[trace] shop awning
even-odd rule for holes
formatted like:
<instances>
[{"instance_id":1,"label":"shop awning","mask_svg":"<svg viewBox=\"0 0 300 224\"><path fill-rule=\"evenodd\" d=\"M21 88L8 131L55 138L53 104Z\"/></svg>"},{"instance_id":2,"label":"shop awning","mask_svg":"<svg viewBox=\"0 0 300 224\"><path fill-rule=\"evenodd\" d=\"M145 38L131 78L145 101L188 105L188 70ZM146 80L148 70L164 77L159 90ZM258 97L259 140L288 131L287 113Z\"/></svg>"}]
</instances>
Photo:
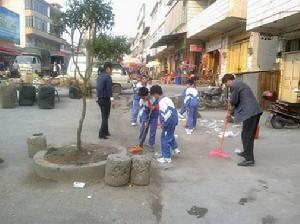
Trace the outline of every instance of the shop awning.
<instances>
[{"instance_id":1,"label":"shop awning","mask_svg":"<svg viewBox=\"0 0 300 224\"><path fill-rule=\"evenodd\" d=\"M0 41L0 53L16 56L21 54L21 48L18 47L10 43L2 41Z\"/></svg>"},{"instance_id":2,"label":"shop awning","mask_svg":"<svg viewBox=\"0 0 300 224\"><path fill-rule=\"evenodd\" d=\"M156 48L162 46L166 46L171 44L183 38L186 33L187 32L182 32L184 33L178 33L170 35L166 35L162 36L159 40L152 45L151 48Z\"/></svg>"}]
</instances>

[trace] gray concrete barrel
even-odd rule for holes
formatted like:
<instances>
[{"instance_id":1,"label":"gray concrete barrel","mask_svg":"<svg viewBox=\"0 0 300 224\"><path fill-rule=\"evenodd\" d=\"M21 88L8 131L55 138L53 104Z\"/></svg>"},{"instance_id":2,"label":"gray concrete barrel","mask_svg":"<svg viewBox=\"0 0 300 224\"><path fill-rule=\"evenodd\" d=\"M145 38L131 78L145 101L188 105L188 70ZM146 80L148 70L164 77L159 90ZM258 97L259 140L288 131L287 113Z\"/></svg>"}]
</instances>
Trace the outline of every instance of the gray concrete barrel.
<instances>
[{"instance_id":1,"label":"gray concrete barrel","mask_svg":"<svg viewBox=\"0 0 300 224\"><path fill-rule=\"evenodd\" d=\"M12 108L16 107L17 93L15 86L12 84L2 83L0 86L0 97L1 107L4 108Z\"/></svg>"},{"instance_id":2,"label":"gray concrete barrel","mask_svg":"<svg viewBox=\"0 0 300 224\"><path fill-rule=\"evenodd\" d=\"M116 154L112 154L108 156L105 171L105 176L104 180L108 185L116 187L125 185L129 182L130 174L131 163L131 159L130 157L126 155Z\"/></svg>"},{"instance_id":3,"label":"gray concrete barrel","mask_svg":"<svg viewBox=\"0 0 300 224\"><path fill-rule=\"evenodd\" d=\"M46 137L41 133L37 133L39 134L34 134L30 137L27 140L28 152L28 156L31 158L38 152L42 150L46 150L47 148L47 142Z\"/></svg>"},{"instance_id":4,"label":"gray concrete barrel","mask_svg":"<svg viewBox=\"0 0 300 224\"><path fill-rule=\"evenodd\" d=\"M150 177L151 163L151 159L148 157L144 155L136 155L132 157L131 174L131 183L135 185L145 186L150 184Z\"/></svg>"}]
</instances>

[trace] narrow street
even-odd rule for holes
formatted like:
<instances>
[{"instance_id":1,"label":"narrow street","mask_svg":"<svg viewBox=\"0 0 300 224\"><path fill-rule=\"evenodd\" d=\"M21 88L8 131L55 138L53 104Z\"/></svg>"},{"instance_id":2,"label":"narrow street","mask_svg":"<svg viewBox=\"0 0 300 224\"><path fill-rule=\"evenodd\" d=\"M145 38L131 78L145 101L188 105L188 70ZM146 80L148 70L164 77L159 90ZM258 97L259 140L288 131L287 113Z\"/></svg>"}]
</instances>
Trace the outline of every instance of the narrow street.
<instances>
[{"instance_id":1,"label":"narrow street","mask_svg":"<svg viewBox=\"0 0 300 224\"><path fill-rule=\"evenodd\" d=\"M151 183L148 187L127 186L119 188L108 187L104 182L90 183L83 189L74 189L71 183L59 183L43 179L36 176L33 171L32 160L27 157L27 149L26 140L32 133L42 132L47 136L48 144L55 145L62 145L74 143L81 101L72 100L65 96L65 90L63 90L61 100L54 110L40 110L36 107L19 107L15 109L0 109L0 156L5 159L5 163L0 165L0 176L1 180L0 191L0 209L1 224L22 224L33 223L53 224L62 223L66 224L81 223L89 224L102 223L150 223L190 223L220 224L235 223L251 224L256 223L297 223L300 218L300 190L299 139L300 129L278 130L266 128L264 124L267 112L261 120L261 135L255 145L256 166L248 168L238 167L239 157L235 155L234 150L241 147L240 136L225 138L225 148L231 155L230 159L220 159L208 157L208 152L219 145L220 138L215 134L209 134L207 128L200 125L203 121L215 119L222 120L226 112L214 110L202 112L202 122L198 122L197 130L190 136L186 135L183 126L185 121L181 121L176 130L178 142L183 154L173 159L172 165L159 165L153 160ZM132 96L129 92L123 94L118 101L119 105L112 113L110 120L112 139L126 148L137 144L138 127L130 127L130 110L127 105L127 100ZM100 113L94 99L88 99L88 112L83 134L84 141L94 143L101 143L97 137L99 125ZM171 86L164 88L167 95L179 94L182 87ZM159 134L158 130L156 150L159 153ZM240 128L233 129L232 125L228 128L240 132Z\"/></svg>"}]
</instances>

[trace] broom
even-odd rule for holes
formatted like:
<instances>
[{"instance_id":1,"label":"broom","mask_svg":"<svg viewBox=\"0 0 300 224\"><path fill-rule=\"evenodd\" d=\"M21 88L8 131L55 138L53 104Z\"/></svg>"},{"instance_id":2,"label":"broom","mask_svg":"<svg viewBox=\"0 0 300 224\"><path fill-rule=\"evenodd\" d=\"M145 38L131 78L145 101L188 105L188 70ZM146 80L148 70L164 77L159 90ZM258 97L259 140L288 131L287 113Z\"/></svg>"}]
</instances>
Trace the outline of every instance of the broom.
<instances>
[{"instance_id":1,"label":"broom","mask_svg":"<svg viewBox=\"0 0 300 224\"><path fill-rule=\"evenodd\" d=\"M227 117L227 115L224 120L224 126L222 135L221 140L220 147L209 152L209 155L213 157L228 158L230 157L229 153L225 151L224 150L224 142L225 134L227 127L228 122ZM229 99L228 102L228 107L227 114L229 113L230 109Z\"/></svg>"},{"instance_id":2,"label":"broom","mask_svg":"<svg viewBox=\"0 0 300 224\"><path fill-rule=\"evenodd\" d=\"M139 144L135 146L130 148L128 151L129 153L136 154L141 153L143 150L143 146L147 135L149 130L149 126L150 118L152 114L153 110L152 111L151 109L148 117L146 123L147 124L143 131L143 135L142 136L140 140L139 138Z\"/></svg>"}]
</instances>

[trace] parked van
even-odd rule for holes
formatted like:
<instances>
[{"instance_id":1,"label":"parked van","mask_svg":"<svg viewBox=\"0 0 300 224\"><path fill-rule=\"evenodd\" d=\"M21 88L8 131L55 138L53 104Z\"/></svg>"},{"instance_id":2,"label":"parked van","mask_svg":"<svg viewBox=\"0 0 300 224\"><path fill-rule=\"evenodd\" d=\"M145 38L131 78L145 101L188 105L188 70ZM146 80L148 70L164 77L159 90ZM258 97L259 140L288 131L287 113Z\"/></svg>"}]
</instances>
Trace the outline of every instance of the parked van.
<instances>
[{"instance_id":1,"label":"parked van","mask_svg":"<svg viewBox=\"0 0 300 224\"><path fill-rule=\"evenodd\" d=\"M120 94L123 89L128 89L132 87L131 81L129 76L126 71L121 65L117 63L113 63L112 79L113 85L113 92L119 94ZM98 71L101 64L96 62L93 66L92 73L90 80L90 84L92 88L96 88L96 82L98 75ZM86 56L78 56L77 63L80 71L83 76L86 70ZM75 74L77 79L81 78L78 76L80 75L75 73L75 69L76 67L71 58L67 71L67 76L71 77L75 77Z\"/></svg>"}]
</instances>

